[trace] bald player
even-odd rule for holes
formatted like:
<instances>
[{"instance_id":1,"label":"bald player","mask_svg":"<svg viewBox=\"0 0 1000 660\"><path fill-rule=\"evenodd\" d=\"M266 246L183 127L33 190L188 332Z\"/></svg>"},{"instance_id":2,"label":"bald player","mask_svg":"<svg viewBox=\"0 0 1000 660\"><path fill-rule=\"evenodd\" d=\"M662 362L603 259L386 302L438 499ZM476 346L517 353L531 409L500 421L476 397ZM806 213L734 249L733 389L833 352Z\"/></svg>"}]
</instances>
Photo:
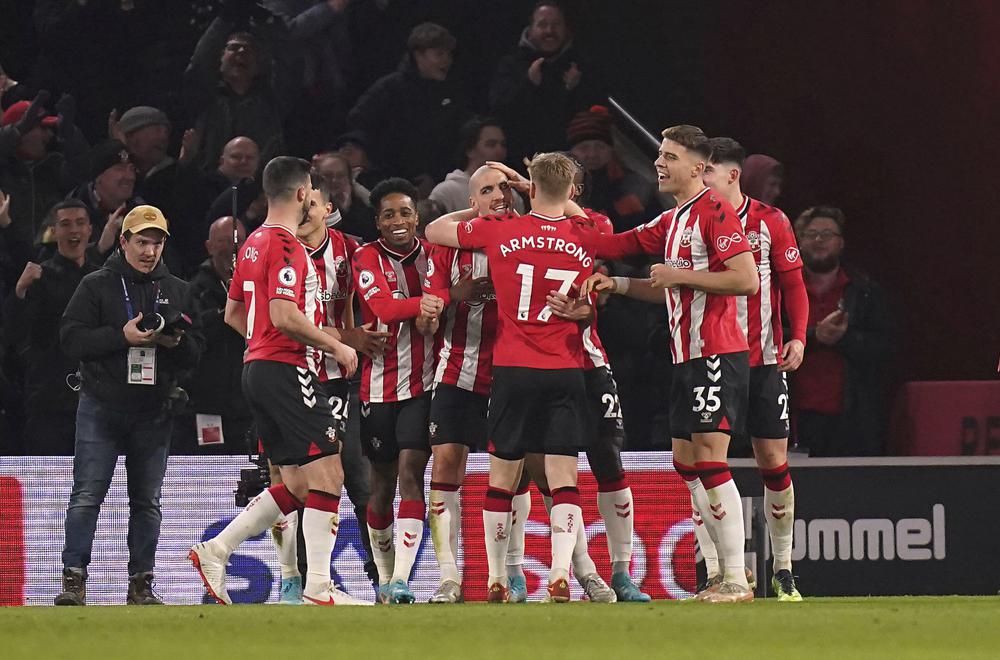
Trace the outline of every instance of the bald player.
<instances>
[{"instance_id":1,"label":"bald player","mask_svg":"<svg viewBox=\"0 0 1000 660\"><path fill-rule=\"evenodd\" d=\"M461 526L460 489L464 481L468 451L486 447L486 418L492 378L492 356L497 324L496 300L489 278L486 255L480 250L468 250L434 245L431 250L423 289L445 300L446 309L441 318L423 320L418 326L422 334L434 335L444 323L430 412L429 436L433 458L429 507L432 538L441 573L439 588L429 601L433 603L457 603L463 601L462 577L457 565L459 530ZM477 216L506 216L513 206L507 175L484 165L472 174L469 185L470 206Z\"/></svg>"}]
</instances>

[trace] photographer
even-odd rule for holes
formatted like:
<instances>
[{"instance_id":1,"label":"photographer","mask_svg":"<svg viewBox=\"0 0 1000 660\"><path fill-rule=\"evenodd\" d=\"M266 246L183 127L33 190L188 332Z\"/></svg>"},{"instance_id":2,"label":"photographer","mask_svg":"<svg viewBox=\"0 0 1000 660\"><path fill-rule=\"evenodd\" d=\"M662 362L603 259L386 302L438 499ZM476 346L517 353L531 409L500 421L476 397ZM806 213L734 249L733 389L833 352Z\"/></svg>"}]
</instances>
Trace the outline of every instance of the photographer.
<instances>
[{"instance_id":1,"label":"photographer","mask_svg":"<svg viewBox=\"0 0 1000 660\"><path fill-rule=\"evenodd\" d=\"M167 221L158 208L142 205L127 213L122 224L121 250L110 256L102 269L85 277L70 301L63 317L60 336L64 352L81 362L82 388L77 415L74 484L66 516L63 581L63 592L54 600L57 605L85 605L85 583L100 505L107 493L119 453L126 456L130 513L128 540L129 556L128 604L161 604L152 591L153 571L161 519L159 498L172 434L172 405L182 393L175 384L182 371L195 368L202 349L202 337L188 314L188 285L170 274L160 259L169 233Z\"/></svg>"}]
</instances>

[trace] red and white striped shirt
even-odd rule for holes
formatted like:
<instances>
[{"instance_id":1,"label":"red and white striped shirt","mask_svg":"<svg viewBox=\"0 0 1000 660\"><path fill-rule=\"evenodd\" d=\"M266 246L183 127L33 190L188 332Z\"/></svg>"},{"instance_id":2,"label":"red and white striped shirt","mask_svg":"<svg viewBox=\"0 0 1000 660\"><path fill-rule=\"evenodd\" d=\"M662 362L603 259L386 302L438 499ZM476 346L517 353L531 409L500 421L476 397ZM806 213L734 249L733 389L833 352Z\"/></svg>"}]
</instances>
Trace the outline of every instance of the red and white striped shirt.
<instances>
[{"instance_id":1,"label":"red and white striped shirt","mask_svg":"<svg viewBox=\"0 0 1000 660\"><path fill-rule=\"evenodd\" d=\"M351 275L351 260L359 245L355 240L331 228L322 244L314 249L306 246L319 278L318 298L325 305L325 325L339 329L345 328L345 319L354 285ZM331 356L318 352L317 358L318 374L321 382L347 377L341 365Z\"/></svg>"},{"instance_id":2,"label":"red and white striped shirt","mask_svg":"<svg viewBox=\"0 0 1000 660\"><path fill-rule=\"evenodd\" d=\"M616 259L641 254L663 254L666 265L676 268L700 271L720 272L725 270L725 261L750 249L735 210L729 203L708 189L704 189L683 205L667 211L645 225L602 239L598 246L597 257L605 259ZM707 356L747 351L748 344L736 314L736 296L718 295L684 287L678 287L665 290L671 330L671 348L675 364Z\"/></svg>"},{"instance_id":3,"label":"red and white striped shirt","mask_svg":"<svg viewBox=\"0 0 1000 660\"><path fill-rule=\"evenodd\" d=\"M425 337L418 332L415 320L420 315L421 283L427 272L426 247L419 240L407 254L400 254L387 247L381 239L358 248L353 257L353 278L360 300L363 323L373 322L375 331L389 331L384 355L373 358L362 356L361 400L368 403L403 401L418 396L431 389L433 379L434 355L434 337Z\"/></svg>"},{"instance_id":4,"label":"red and white striped shirt","mask_svg":"<svg viewBox=\"0 0 1000 660\"><path fill-rule=\"evenodd\" d=\"M781 314L781 291L778 285L778 274L803 267L798 247L791 224L785 214L778 209L745 196L737 212L756 262L760 278L760 289L754 296L737 298L737 313L740 324L747 336L750 352L750 367L779 364L783 342Z\"/></svg>"},{"instance_id":5,"label":"red and white striped shirt","mask_svg":"<svg viewBox=\"0 0 1000 660\"><path fill-rule=\"evenodd\" d=\"M486 301L462 301L450 305L448 290L462 279L489 277L486 253L481 251L450 248L434 245L431 249L424 289L449 303L442 333L442 342L434 382L452 385L487 397L491 391L493 349L496 337L498 313L495 294L490 294Z\"/></svg>"},{"instance_id":6,"label":"red and white striped shirt","mask_svg":"<svg viewBox=\"0 0 1000 660\"><path fill-rule=\"evenodd\" d=\"M590 323L583 330L583 344L585 352L584 370L609 366L608 357L597 332L597 294L591 294L590 303L593 310L593 317ZM605 215L590 209L584 209L586 216L591 220L598 231L605 236L614 235L614 227L610 219Z\"/></svg>"}]
</instances>

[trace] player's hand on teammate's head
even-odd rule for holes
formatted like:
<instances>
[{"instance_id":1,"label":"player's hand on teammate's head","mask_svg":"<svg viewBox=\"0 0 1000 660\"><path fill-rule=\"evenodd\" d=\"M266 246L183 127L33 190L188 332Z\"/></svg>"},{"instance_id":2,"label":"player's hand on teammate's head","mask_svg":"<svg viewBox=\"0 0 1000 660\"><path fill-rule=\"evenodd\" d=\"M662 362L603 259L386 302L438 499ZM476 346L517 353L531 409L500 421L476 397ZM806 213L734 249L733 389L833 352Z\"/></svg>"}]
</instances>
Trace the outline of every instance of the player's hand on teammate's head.
<instances>
[{"instance_id":1,"label":"player's hand on teammate's head","mask_svg":"<svg viewBox=\"0 0 1000 660\"><path fill-rule=\"evenodd\" d=\"M782 363L778 368L778 372L791 372L797 370L803 361L804 355L804 345L802 341L796 339L792 339L785 343L782 352Z\"/></svg>"},{"instance_id":2,"label":"player's hand on teammate's head","mask_svg":"<svg viewBox=\"0 0 1000 660\"><path fill-rule=\"evenodd\" d=\"M473 301L483 301L493 290L492 283L488 277L473 278L469 277L461 279L449 289L449 294L452 301L456 302L472 300Z\"/></svg>"},{"instance_id":3,"label":"player's hand on teammate's head","mask_svg":"<svg viewBox=\"0 0 1000 660\"><path fill-rule=\"evenodd\" d=\"M351 347L369 357L377 357L382 355L385 350L387 338L391 336L388 332L372 330L372 322L362 326L350 329L344 329L340 331L341 341Z\"/></svg>"},{"instance_id":4,"label":"player's hand on teammate's head","mask_svg":"<svg viewBox=\"0 0 1000 660\"><path fill-rule=\"evenodd\" d=\"M580 293L580 298L587 298L593 292L600 292L604 291L615 292L615 284L611 277L603 273L597 272L588 277L581 286Z\"/></svg>"},{"instance_id":5,"label":"player's hand on teammate's head","mask_svg":"<svg viewBox=\"0 0 1000 660\"><path fill-rule=\"evenodd\" d=\"M531 183L512 168L499 161L486 161L485 165L501 172L507 177L511 188L519 192L527 194Z\"/></svg>"}]
</instances>

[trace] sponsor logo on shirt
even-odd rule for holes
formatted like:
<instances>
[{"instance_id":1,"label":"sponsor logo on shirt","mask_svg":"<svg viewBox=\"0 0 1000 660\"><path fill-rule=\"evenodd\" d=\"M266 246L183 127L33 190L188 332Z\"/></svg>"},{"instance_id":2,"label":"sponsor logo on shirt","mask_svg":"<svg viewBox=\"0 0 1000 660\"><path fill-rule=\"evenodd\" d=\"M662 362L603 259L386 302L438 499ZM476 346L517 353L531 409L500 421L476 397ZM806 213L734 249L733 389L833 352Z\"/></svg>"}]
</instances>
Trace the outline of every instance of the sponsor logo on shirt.
<instances>
[{"instance_id":1,"label":"sponsor logo on shirt","mask_svg":"<svg viewBox=\"0 0 1000 660\"><path fill-rule=\"evenodd\" d=\"M396 282L396 276L394 271L390 270L384 272L384 275L388 283L392 283Z\"/></svg>"},{"instance_id":2,"label":"sponsor logo on shirt","mask_svg":"<svg viewBox=\"0 0 1000 660\"><path fill-rule=\"evenodd\" d=\"M381 290L377 286L370 289L363 294L363 300L367 301Z\"/></svg>"},{"instance_id":3,"label":"sponsor logo on shirt","mask_svg":"<svg viewBox=\"0 0 1000 660\"><path fill-rule=\"evenodd\" d=\"M463 223L462 222L462 226L466 232L467 233L472 233L473 229L472 223L467 221Z\"/></svg>"},{"instance_id":4,"label":"sponsor logo on shirt","mask_svg":"<svg viewBox=\"0 0 1000 660\"><path fill-rule=\"evenodd\" d=\"M541 225L540 228L543 231L553 232L557 231L557 227L550 225Z\"/></svg>"},{"instance_id":5,"label":"sponsor logo on shirt","mask_svg":"<svg viewBox=\"0 0 1000 660\"><path fill-rule=\"evenodd\" d=\"M281 295L290 297L294 296L293 290L288 288L282 287L277 287L275 291L276 291L276 295Z\"/></svg>"},{"instance_id":6,"label":"sponsor logo on shirt","mask_svg":"<svg viewBox=\"0 0 1000 660\"><path fill-rule=\"evenodd\" d=\"M673 268L682 269L692 269L692 262L686 259L682 258L671 258L665 260L664 264Z\"/></svg>"},{"instance_id":7,"label":"sponsor logo on shirt","mask_svg":"<svg viewBox=\"0 0 1000 660\"><path fill-rule=\"evenodd\" d=\"M788 262L793 263L797 261L799 257L799 250L794 247L789 247L785 252L785 257Z\"/></svg>"},{"instance_id":8,"label":"sponsor logo on shirt","mask_svg":"<svg viewBox=\"0 0 1000 660\"><path fill-rule=\"evenodd\" d=\"M717 240L717 246L720 252L725 252L733 245L742 242L742 238L739 233L734 232L731 236L720 236Z\"/></svg>"}]
</instances>

